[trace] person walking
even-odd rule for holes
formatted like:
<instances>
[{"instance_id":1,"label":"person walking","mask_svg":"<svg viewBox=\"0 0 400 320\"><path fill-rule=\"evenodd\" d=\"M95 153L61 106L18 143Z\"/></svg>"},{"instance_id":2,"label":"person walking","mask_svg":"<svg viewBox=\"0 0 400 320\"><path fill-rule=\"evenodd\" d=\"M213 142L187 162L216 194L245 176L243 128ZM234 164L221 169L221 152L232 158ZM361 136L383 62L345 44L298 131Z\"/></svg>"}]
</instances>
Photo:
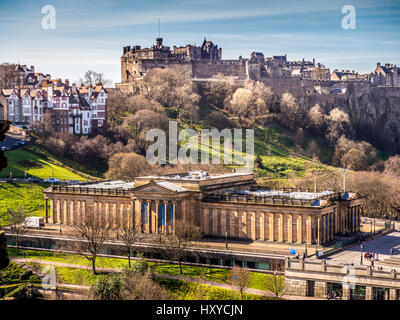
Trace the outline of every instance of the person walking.
<instances>
[{"instance_id":1,"label":"person walking","mask_svg":"<svg viewBox=\"0 0 400 320\"><path fill-rule=\"evenodd\" d=\"M371 260L371 267L374 268L374 260Z\"/></svg>"},{"instance_id":2,"label":"person walking","mask_svg":"<svg viewBox=\"0 0 400 320\"><path fill-rule=\"evenodd\" d=\"M391 248L390 251L390 258L393 254L393 248Z\"/></svg>"}]
</instances>

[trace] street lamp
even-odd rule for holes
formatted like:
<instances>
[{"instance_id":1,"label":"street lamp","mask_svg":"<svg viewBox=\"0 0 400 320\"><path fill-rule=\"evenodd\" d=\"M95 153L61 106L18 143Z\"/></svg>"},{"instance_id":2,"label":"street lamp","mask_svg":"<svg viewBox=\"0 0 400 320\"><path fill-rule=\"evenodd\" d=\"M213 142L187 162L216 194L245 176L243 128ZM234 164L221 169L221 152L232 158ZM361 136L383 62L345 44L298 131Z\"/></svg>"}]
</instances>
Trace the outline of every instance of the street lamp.
<instances>
[{"instance_id":1,"label":"street lamp","mask_svg":"<svg viewBox=\"0 0 400 320\"><path fill-rule=\"evenodd\" d=\"M372 219L370 222L371 226L370 224L370 228L371 238L372 236Z\"/></svg>"},{"instance_id":2,"label":"street lamp","mask_svg":"<svg viewBox=\"0 0 400 320\"><path fill-rule=\"evenodd\" d=\"M363 265L363 255L362 254L363 246L364 245L360 244L360 264Z\"/></svg>"}]
</instances>

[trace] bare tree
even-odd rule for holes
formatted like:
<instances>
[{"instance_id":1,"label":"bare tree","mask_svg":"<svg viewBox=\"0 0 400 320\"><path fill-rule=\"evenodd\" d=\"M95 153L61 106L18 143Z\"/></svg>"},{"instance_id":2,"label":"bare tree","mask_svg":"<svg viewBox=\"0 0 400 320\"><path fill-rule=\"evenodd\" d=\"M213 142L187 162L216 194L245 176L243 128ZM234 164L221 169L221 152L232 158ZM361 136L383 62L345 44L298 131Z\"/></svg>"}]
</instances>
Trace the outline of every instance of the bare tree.
<instances>
[{"instance_id":1,"label":"bare tree","mask_svg":"<svg viewBox=\"0 0 400 320\"><path fill-rule=\"evenodd\" d=\"M130 268L131 266L131 253L133 245L138 239L138 235L140 234L137 226L130 223L124 222L120 229L120 235L128 254L128 264Z\"/></svg>"},{"instance_id":2,"label":"bare tree","mask_svg":"<svg viewBox=\"0 0 400 320\"><path fill-rule=\"evenodd\" d=\"M17 69L15 64L4 63L0 65L0 89L9 89L13 88L20 83L20 79L18 74Z\"/></svg>"},{"instance_id":3,"label":"bare tree","mask_svg":"<svg viewBox=\"0 0 400 320\"><path fill-rule=\"evenodd\" d=\"M84 74L84 78L79 81L85 85L90 86L102 85L106 87L111 86L112 82L110 80L106 79L104 74L103 73L99 73L91 70L89 70Z\"/></svg>"},{"instance_id":4,"label":"bare tree","mask_svg":"<svg viewBox=\"0 0 400 320\"><path fill-rule=\"evenodd\" d=\"M180 274L183 274L182 267L182 259L187 255L188 249L194 245L193 242L201 239L201 232L199 227L192 224L186 223L182 221L177 221L175 227L175 231L173 234L161 235L155 239L155 244L159 247L160 253L170 260L178 262L180 270Z\"/></svg>"},{"instance_id":5,"label":"bare tree","mask_svg":"<svg viewBox=\"0 0 400 320\"><path fill-rule=\"evenodd\" d=\"M135 272L126 271L123 277L123 284L121 292L121 296L123 300L165 300L169 299L169 296L165 289L164 289L157 283L152 279L149 273L143 274Z\"/></svg>"},{"instance_id":6,"label":"bare tree","mask_svg":"<svg viewBox=\"0 0 400 320\"><path fill-rule=\"evenodd\" d=\"M268 276L265 280L265 287L266 291L270 292L275 296L276 300L279 300L285 293L287 288L285 283L285 279L283 275L279 275L275 270L273 274Z\"/></svg>"},{"instance_id":7,"label":"bare tree","mask_svg":"<svg viewBox=\"0 0 400 320\"><path fill-rule=\"evenodd\" d=\"M107 179L112 179L116 180L120 179L125 180L132 180L140 174L150 173L156 166L151 165L146 159L146 158L133 152L129 153L118 153L112 156L109 160L108 170L105 175Z\"/></svg>"},{"instance_id":8,"label":"bare tree","mask_svg":"<svg viewBox=\"0 0 400 320\"><path fill-rule=\"evenodd\" d=\"M229 283L233 286L239 291L241 298L242 301L244 296L245 291L249 286L251 281L250 272L246 269L244 269L238 266L234 266L231 271L228 279L228 283Z\"/></svg>"},{"instance_id":9,"label":"bare tree","mask_svg":"<svg viewBox=\"0 0 400 320\"><path fill-rule=\"evenodd\" d=\"M83 216L77 224L78 225L73 226L74 230L74 234L77 240L76 248L80 254L87 258L91 262L93 274L96 274L96 260L99 254L104 246L104 242L108 239L110 235L111 229L109 225L104 223L99 217L96 217L92 206L87 206L86 211Z\"/></svg>"},{"instance_id":10,"label":"bare tree","mask_svg":"<svg viewBox=\"0 0 400 320\"><path fill-rule=\"evenodd\" d=\"M23 224L25 220L29 215L29 213L25 211L23 206L20 206L18 210L10 210L9 208L7 212L8 216L8 223L10 226L10 232L15 235L15 240L17 248L17 255L19 255L19 248L22 236L27 232Z\"/></svg>"}]
</instances>

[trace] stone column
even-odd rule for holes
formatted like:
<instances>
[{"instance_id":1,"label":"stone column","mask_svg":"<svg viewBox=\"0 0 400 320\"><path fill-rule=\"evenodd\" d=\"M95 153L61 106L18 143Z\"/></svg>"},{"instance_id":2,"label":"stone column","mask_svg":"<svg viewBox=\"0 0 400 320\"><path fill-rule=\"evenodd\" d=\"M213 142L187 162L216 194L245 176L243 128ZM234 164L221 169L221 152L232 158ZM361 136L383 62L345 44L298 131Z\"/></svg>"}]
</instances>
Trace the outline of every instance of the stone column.
<instances>
[{"instance_id":1,"label":"stone column","mask_svg":"<svg viewBox=\"0 0 400 320\"><path fill-rule=\"evenodd\" d=\"M288 241L289 243L293 243L293 218L292 214L289 214L288 217Z\"/></svg>"},{"instance_id":2,"label":"stone column","mask_svg":"<svg viewBox=\"0 0 400 320\"><path fill-rule=\"evenodd\" d=\"M225 236L226 231L227 232L226 215L226 209L221 209L220 212L220 218L221 226L220 230L221 232L221 236Z\"/></svg>"},{"instance_id":3,"label":"stone column","mask_svg":"<svg viewBox=\"0 0 400 320\"><path fill-rule=\"evenodd\" d=\"M213 223L211 227L212 233L214 235L218 235L218 209L216 208L212 208L211 211L212 219Z\"/></svg>"},{"instance_id":4,"label":"stone column","mask_svg":"<svg viewBox=\"0 0 400 320\"><path fill-rule=\"evenodd\" d=\"M159 232L159 218L160 220L159 213L160 215L159 211L159 207L160 203L159 200L156 200L155 203L156 206L155 211L155 219L156 217L155 222L156 226L155 231L157 235Z\"/></svg>"},{"instance_id":5,"label":"stone column","mask_svg":"<svg viewBox=\"0 0 400 320\"><path fill-rule=\"evenodd\" d=\"M237 237L239 235L238 230L238 222L239 218L238 215L238 211L234 210L236 211L231 211L230 228L230 233L229 235L233 237Z\"/></svg>"},{"instance_id":6,"label":"stone column","mask_svg":"<svg viewBox=\"0 0 400 320\"><path fill-rule=\"evenodd\" d=\"M61 220L61 202L58 198L56 201L57 218L57 223L61 224L59 223L63 222Z\"/></svg>"},{"instance_id":7,"label":"stone column","mask_svg":"<svg viewBox=\"0 0 400 320\"><path fill-rule=\"evenodd\" d=\"M278 240L279 242L283 242L284 240L283 236L284 232L284 219L283 221L284 216L283 214L279 214L278 235Z\"/></svg>"},{"instance_id":8,"label":"stone column","mask_svg":"<svg viewBox=\"0 0 400 320\"><path fill-rule=\"evenodd\" d=\"M307 243L311 245L312 243L312 217L310 216L308 216L306 222L307 225L306 226L307 232L306 230L307 237L306 242L307 240Z\"/></svg>"},{"instance_id":9,"label":"stone column","mask_svg":"<svg viewBox=\"0 0 400 320\"><path fill-rule=\"evenodd\" d=\"M251 212L248 214L250 214L251 234L249 238L253 239L251 240L255 240L257 239L256 232L256 216L255 212Z\"/></svg>"},{"instance_id":10,"label":"stone column","mask_svg":"<svg viewBox=\"0 0 400 320\"><path fill-rule=\"evenodd\" d=\"M322 218L318 217L317 222L317 235L318 245L321 245L323 242L322 236L321 223L321 219Z\"/></svg>"},{"instance_id":11,"label":"stone column","mask_svg":"<svg viewBox=\"0 0 400 320\"><path fill-rule=\"evenodd\" d=\"M71 200L70 203L70 223L71 225L75 225L75 200Z\"/></svg>"},{"instance_id":12,"label":"stone column","mask_svg":"<svg viewBox=\"0 0 400 320\"><path fill-rule=\"evenodd\" d=\"M273 242L274 240L274 214L272 213L270 214L269 215L269 240Z\"/></svg>"},{"instance_id":13,"label":"stone column","mask_svg":"<svg viewBox=\"0 0 400 320\"><path fill-rule=\"evenodd\" d=\"M172 231L175 236L176 219L176 202L174 202L176 201L172 202L173 210L172 225Z\"/></svg>"},{"instance_id":14,"label":"stone column","mask_svg":"<svg viewBox=\"0 0 400 320\"><path fill-rule=\"evenodd\" d=\"M147 228L147 233L151 234L151 203L153 203L149 200L147 200L146 203L147 203L146 208L147 221L147 225L146 230Z\"/></svg>"},{"instance_id":15,"label":"stone column","mask_svg":"<svg viewBox=\"0 0 400 320\"><path fill-rule=\"evenodd\" d=\"M143 200L139 199L136 202L136 206L140 207L137 209L140 209L136 212L137 222L137 227L140 232L143 233L143 225L142 216Z\"/></svg>"},{"instance_id":16,"label":"stone column","mask_svg":"<svg viewBox=\"0 0 400 320\"><path fill-rule=\"evenodd\" d=\"M302 221L302 216L300 213L297 217L297 243L301 244L303 241L303 232Z\"/></svg>"},{"instance_id":17,"label":"stone column","mask_svg":"<svg viewBox=\"0 0 400 320\"><path fill-rule=\"evenodd\" d=\"M48 200L46 197L45 202L45 222L48 223Z\"/></svg>"},{"instance_id":18,"label":"stone column","mask_svg":"<svg viewBox=\"0 0 400 320\"><path fill-rule=\"evenodd\" d=\"M260 232L260 240L265 240L265 214L264 212L260 212L259 214Z\"/></svg>"},{"instance_id":19,"label":"stone column","mask_svg":"<svg viewBox=\"0 0 400 320\"><path fill-rule=\"evenodd\" d=\"M366 286L366 295L365 300L373 300L373 287L369 286Z\"/></svg>"}]
</instances>

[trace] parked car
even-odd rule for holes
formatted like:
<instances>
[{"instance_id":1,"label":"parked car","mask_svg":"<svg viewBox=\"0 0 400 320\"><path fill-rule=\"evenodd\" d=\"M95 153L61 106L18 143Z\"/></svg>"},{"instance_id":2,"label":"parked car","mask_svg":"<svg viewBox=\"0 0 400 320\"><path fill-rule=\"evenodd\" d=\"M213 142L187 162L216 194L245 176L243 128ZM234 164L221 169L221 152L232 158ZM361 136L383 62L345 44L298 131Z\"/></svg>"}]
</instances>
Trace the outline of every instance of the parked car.
<instances>
[{"instance_id":1,"label":"parked car","mask_svg":"<svg viewBox=\"0 0 400 320\"><path fill-rule=\"evenodd\" d=\"M45 179L44 182L47 183L60 183L60 179L56 178L47 178L49 179Z\"/></svg>"},{"instance_id":2,"label":"parked car","mask_svg":"<svg viewBox=\"0 0 400 320\"><path fill-rule=\"evenodd\" d=\"M25 219L25 221L21 224L25 227L32 228L39 228L45 227L45 221L43 217L29 217Z\"/></svg>"},{"instance_id":3,"label":"parked car","mask_svg":"<svg viewBox=\"0 0 400 320\"><path fill-rule=\"evenodd\" d=\"M27 181L32 182L38 183L42 181L42 179L35 177L31 177L27 178Z\"/></svg>"}]
</instances>

